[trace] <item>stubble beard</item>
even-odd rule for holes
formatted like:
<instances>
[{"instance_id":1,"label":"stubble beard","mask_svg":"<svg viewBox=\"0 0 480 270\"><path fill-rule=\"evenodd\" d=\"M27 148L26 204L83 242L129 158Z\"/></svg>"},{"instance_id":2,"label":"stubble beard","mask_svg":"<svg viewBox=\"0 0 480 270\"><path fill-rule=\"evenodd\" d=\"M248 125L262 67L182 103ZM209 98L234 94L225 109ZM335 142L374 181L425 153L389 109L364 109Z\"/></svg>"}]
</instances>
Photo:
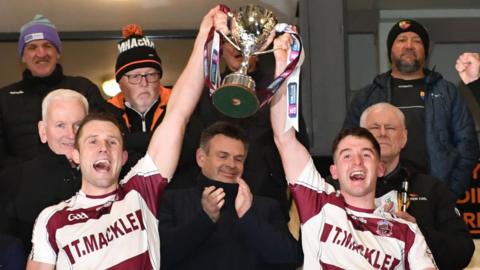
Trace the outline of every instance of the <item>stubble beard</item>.
<instances>
[{"instance_id":1,"label":"stubble beard","mask_svg":"<svg viewBox=\"0 0 480 270\"><path fill-rule=\"evenodd\" d=\"M422 66L418 58L416 58L412 61L406 61L401 59L401 57L399 58L395 58L393 59L393 63L398 70L402 73L407 74L412 74L420 70Z\"/></svg>"}]
</instances>

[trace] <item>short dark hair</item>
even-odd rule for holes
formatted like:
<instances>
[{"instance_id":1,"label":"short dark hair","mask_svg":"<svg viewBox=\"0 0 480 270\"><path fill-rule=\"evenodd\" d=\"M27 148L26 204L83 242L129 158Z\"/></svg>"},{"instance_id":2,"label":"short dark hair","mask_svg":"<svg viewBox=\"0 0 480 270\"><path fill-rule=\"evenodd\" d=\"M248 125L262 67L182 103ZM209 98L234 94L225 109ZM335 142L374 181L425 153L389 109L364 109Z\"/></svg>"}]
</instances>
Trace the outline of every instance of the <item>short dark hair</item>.
<instances>
[{"instance_id":1,"label":"short dark hair","mask_svg":"<svg viewBox=\"0 0 480 270\"><path fill-rule=\"evenodd\" d=\"M345 137L350 136L361 138L368 140L372 145L377 155L377 157L380 157L381 152L379 143L377 142L376 138L372 135L370 131L365 128L359 127L355 127L357 128L350 128L342 130L336 137L333 142L332 145L331 153L333 158L334 156L339 144Z\"/></svg>"},{"instance_id":2,"label":"short dark hair","mask_svg":"<svg viewBox=\"0 0 480 270\"><path fill-rule=\"evenodd\" d=\"M119 123L115 117L110 113L106 112L96 112L94 113L90 113L80 122L75 135L75 140L74 145L75 149L79 150L79 139L84 126L88 123L92 121L102 121L109 122L115 125L118 129L121 135L122 135L122 130ZM123 141L123 136L121 136L121 141L123 150L125 150L125 145Z\"/></svg>"},{"instance_id":3,"label":"short dark hair","mask_svg":"<svg viewBox=\"0 0 480 270\"><path fill-rule=\"evenodd\" d=\"M248 139L245 130L239 126L235 124L229 122L223 121L218 121L208 127L202 131L200 139L200 143L199 147L202 148L207 155L209 151L209 144L212 138L217 135L223 135L230 138L234 139L239 140L244 144L245 152L247 152L248 148Z\"/></svg>"}]
</instances>

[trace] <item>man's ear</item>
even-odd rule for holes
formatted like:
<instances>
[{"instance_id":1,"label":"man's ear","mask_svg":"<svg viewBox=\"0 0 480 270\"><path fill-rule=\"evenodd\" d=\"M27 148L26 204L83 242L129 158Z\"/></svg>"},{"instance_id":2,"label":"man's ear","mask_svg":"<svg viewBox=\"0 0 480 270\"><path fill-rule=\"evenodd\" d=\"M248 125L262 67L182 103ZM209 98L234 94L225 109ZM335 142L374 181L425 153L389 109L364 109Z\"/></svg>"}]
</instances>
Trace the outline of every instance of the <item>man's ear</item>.
<instances>
[{"instance_id":1,"label":"man's ear","mask_svg":"<svg viewBox=\"0 0 480 270\"><path fill-rule=\"evenodd\" d=\"M124 150L122 154L122 166L125 165L126 161L127 163L128 157L128 152Z\"/></svg>"},{"instance_id":2,"label":"man's ear","mask_svg":"<svg viewBox=\"0 0 480 270\"><path fill-rule=\"evenodd\" d=\"M385 173L386 168L384 163L380 161L378 166L377 173L377 177L383 177Z\"/></svg>"},{"instance_id":3,"label":"man's ear","mask_svg":"<svg viewBox=\"0 0 480 270\"><path fill-rule=\"evenodd\" d=\"M46 126L46 122L42 120L38 122L38 130L40 139L42 143L47 143Z\"/></svg>"},{"instance_id":4,"label":"man's ear","mask_svg":"<svg viewBox=\"0 0 480 270\"><path fill-rule=\"evenodd\" d=\"M331 166L330 164L329 170L330 168L330 173L331 175L334 180L338 180L337 170L336 165L332 164Z\"/></svg>"},{"instance_id":5,"label":"man's ear","mask_svg":"<svg viewBox=\"0 0 480 270\"><path fill-rule=\"evenodd\" d=\"M206 155L202 148L197 148L196 153L196 158L197 164L201 169L203 166L205 161L205 157Z\"/></svg>"},{"instance_id":6,"label":"man's ear","mask_svg":"<svg viewBox=\"0 0 480 270\"><path fill-rule=\"evenodd\" d=\"M401 149L402 149L406 146L408 139L408 130L405 128L402 133L402 140Z\"/></svg>"},{"instance_id":7,"label":"man's ear","mask_svg":"<svg viewBox=\"0 0 480 270\"><path fill-rule=\"evenodd\" d=\"M73 148L72 155L72 159L74 163L79 164L80 164L79 155L79 150L75 148L74 150Z\"/></svg>"}]
</instances>

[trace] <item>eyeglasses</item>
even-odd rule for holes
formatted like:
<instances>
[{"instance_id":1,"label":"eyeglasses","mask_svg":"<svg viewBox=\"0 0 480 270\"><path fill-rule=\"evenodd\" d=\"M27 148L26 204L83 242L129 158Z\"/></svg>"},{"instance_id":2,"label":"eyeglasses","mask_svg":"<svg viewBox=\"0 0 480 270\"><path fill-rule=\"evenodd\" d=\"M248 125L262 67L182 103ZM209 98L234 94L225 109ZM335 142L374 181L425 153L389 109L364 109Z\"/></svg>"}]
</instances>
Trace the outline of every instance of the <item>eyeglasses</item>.
<instances>
[{"instance_id":1,"label":"eyeglasses","mask_svg":"<svg viewBox=\"0 0 480 270\"><path fill-rule=\"evenodd\" d=\"M160 78L160 73L158 72L154 72L156 73L137 74L125 74L123 75L127 77L129 83L134 84L138 84L141 82L142 78L145 78L148 83L151 83L158 82Z\"/></svg>"}]
</instances>

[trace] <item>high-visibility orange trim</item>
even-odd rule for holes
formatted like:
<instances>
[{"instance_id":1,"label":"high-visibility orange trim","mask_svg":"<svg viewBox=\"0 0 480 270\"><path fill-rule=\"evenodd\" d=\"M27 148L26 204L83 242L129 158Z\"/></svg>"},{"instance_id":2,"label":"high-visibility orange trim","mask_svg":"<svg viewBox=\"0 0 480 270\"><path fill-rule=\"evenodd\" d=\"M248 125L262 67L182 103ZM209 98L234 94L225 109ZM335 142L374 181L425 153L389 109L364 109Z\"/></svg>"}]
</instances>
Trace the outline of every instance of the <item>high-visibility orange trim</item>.
<instances>
[{"instance_id":1,"label":"high-visibility orange trim","mask_svg":"<svg viewBox=\"0 0 480 270\"><path fill-rule=\"evenodd\" d=\"M155 63L161 66L161 63L158 61L150 59L146 59L144 60L139 60L131 62L127 64L126 64L118 69L115 73L115 75L116 75L124 69L128 67L129 66L141 63L146 63L150 62L151 63Z\"/></svg>"},{"instance_id":2,"label":"high-visibility orange trim","mask_svg":"<svg viewBox=\"0 0 480 270\"><path fill-rule=\"evenodd\" d=\"M163 114L165 110L172 90L161 85L160 84L159 96L160 102L155 110L154 114L150 128L151 132L153 130L158 120ZM120 93L106 101L114 106L122 110L125 110L125 97L122 91ZM121 115L128 129L132 128L127 115L125 112Z\"/></svg>"}]
</instances>

